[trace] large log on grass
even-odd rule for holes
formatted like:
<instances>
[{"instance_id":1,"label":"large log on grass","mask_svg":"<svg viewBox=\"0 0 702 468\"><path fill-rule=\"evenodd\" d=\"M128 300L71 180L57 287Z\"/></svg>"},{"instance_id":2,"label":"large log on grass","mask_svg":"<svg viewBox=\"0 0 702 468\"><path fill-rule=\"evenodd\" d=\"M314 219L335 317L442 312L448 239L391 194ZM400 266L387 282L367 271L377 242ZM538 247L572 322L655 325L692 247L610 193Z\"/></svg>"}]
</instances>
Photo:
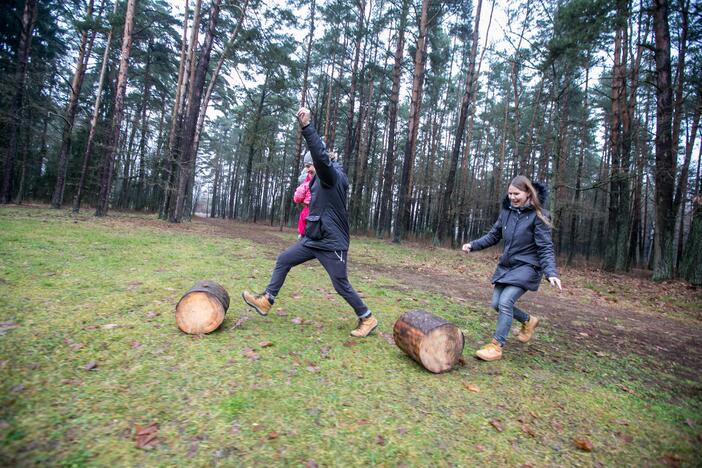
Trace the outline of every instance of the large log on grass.
<instances>
[{"instance_id":1,"label":"large log on grass","mask_svg":"<svg viewBox=\"0 0 702 468\"><path fill-rule=\"evenodd\" d=\"M434 373L439 373L447 371L454 367L462 355L464 344L464 339L462 331L454 325L441 318L423 310L413 310L402 315L394 325L394 340L398 347L428 370Z\"/></svg>"},{"instance_id":2,"label":"large log on grass","mask_svg":"<svg viewBox=\"0 0 702 468\"><path fill-rule=\"evenodd\" d=\"M175 314L177 326L185 333L196 334L208 333L218 328L223 321L230 301L227 291L220 284L210 281L200 281L187 291L182 297L176 306Z\"/></svg>"}]
</instances>

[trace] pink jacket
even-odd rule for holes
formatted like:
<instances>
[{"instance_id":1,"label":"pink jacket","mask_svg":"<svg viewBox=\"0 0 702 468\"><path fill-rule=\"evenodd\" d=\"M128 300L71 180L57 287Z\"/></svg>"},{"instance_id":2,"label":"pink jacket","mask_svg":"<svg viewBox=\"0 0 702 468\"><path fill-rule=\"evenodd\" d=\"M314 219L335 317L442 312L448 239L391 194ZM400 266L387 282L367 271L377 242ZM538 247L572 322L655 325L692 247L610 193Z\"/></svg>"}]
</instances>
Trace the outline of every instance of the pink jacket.
<instances>
[{"instance_id":1,"label":"pink jacket","mask_svg":"<svg viewBox=\"0 0 702 468\"><path fill-rule=\"evenodd\" d=\"M309 205L311 198L311 192L309 187L309 183L312 177L308 173L308 175L304 182L298 186L295 192L293 201L298 204L302 204Z\"/></svg>"}]
</instances>

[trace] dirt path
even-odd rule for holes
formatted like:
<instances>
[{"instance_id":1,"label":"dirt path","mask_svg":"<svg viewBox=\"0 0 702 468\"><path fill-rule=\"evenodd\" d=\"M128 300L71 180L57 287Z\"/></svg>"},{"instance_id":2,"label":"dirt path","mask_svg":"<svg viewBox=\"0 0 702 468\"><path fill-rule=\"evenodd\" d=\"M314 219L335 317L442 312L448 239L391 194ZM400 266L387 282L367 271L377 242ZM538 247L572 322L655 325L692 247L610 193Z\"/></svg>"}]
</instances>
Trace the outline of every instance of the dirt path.
<instances>
[{"instance_id":1,"label":"dirt path","mask_svg":"<svg viewBox=\"0 0 702 468\"><path fill-rule=\"evenodd\" d=\"M675 307L661 299L663 295L701 302L702 291L691 289L680 282L657 284L635 276L604 274L596 270L570 269L562 275L566 283L564 293L559 294L544 286L538 293L528 293L520 302L526 310L530 310L544 318L544 326L554 327L565 338L552 344L530 345L528 352L549 356L555 360L564 359L571 352L581 351L585 348L592 352L594 358L615 359L622 354L635 354L649 359L651 365L666 373L692 381L692 387L684 391L702 395L702 310L692 317L689 311L671 314L661 311L669 311ZM445 294L454 299L484 305L486 312L492 289L488 279L457 270L450 266L425 264L420 268L390 267L353 258L351 274L371 271L379 275L391 277L408 289L416 289ZM199 232L223 237L242 238L264 245L271 258L279 251L290 245L290 229L285 230L286 236L282 236L278 228L260 224L256 225L234 222L226 220L197 218L191 223L170 226L154 220L153 225L160 228ZM487 265L495 265L495 253L481 253ZM603 295L582 285L591 281L606 291Z\"/></svg>"}]
</instances>

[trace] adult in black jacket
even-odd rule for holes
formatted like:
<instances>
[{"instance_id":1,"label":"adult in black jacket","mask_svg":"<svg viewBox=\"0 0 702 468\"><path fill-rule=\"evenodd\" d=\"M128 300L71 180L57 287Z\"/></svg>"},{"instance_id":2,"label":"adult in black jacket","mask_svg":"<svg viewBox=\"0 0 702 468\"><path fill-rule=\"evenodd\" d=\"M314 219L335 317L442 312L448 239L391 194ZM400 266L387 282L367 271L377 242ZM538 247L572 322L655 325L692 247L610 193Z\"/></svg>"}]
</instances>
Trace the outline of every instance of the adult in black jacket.
<instances>
[{"instance_id":1,"label":"adult in black jacket","mask_svg":"<svg viewBox=\"0 0 702 468\"><path fill-rule=\"evenodd\" d=\"M349 230L346 198L349 184L347 177L340 164L331 160L324 144L311 123L311 112L306 108L301 108L297 115L299 124L313 160L315 175L310 182L311 199L304 236L297 242L279 255L268 286L262 294L255 294L245 291L242 294L244 301L262 315L267 315L291 268L314 258L318 259L329 275L335 289L354 310L358 319L357 327L351 332L352 336L365 337L377 327L378 322L348 281L346 264L349 245Z\"/></svg>"},{"instance_id":2,"label":"adult in black jacket","mask_svg":"<svg viewBox=\"0 0 702 468\"><path fill-rule=\"evenodd\" d=\"M544 273L552 286L557 285L561 290L561 284L556 268L554 251L548 214L541 206L545 203L546 189L538 183L532 184L528 178L520 175L514 178L511 182L501 211L496 222L486 235L463 246L465 252L477 251L494 245L504 238L504 250L492 279L494 285L492 306L498 313L498 321L493 341L477 351L476 356L487 361L500 359L513 318L522 323L522 327L517 339L523 343L530 340L539 322L539 318L525 312L514 306L515 302L528 290L537 291Z\"/></svg>"}]
</instances>

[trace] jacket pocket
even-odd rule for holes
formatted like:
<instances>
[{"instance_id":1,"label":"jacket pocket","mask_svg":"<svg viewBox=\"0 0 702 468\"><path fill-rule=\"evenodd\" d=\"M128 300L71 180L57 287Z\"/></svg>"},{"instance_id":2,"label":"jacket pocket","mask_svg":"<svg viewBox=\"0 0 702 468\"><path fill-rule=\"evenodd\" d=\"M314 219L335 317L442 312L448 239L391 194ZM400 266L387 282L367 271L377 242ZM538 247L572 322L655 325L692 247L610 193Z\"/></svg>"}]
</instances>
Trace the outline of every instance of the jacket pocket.
<instances>
[{"instance_id":1,"label":"jacket pocket","mask_svg":"<svg viewBox=\"0 0 702 468\"><path fill-rule=\"evenodd\" d=\"M321 217L317 215L312 215L307 217L307 222L305 230L305 237L306 237L312 240L321 240L323 236L323 230L322 226Z\"/></svg>"}]
</instances>

